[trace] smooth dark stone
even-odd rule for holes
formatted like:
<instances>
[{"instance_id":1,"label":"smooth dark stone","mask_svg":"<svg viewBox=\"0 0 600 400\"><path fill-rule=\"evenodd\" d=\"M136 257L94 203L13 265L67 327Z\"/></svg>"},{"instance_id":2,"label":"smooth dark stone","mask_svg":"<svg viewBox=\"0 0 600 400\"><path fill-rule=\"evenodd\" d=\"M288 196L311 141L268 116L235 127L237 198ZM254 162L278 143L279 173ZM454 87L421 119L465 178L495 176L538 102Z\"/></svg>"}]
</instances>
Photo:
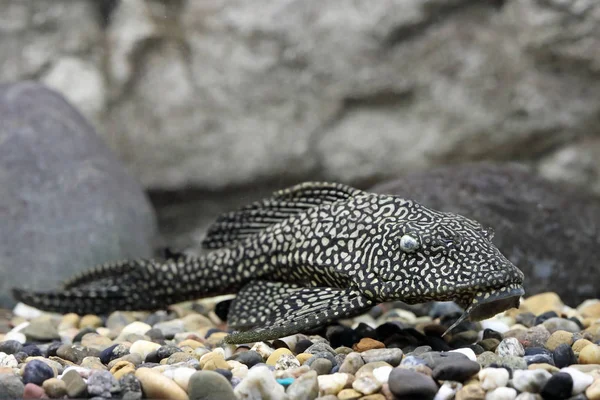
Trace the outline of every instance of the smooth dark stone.
<instances>
[{"instance_id":1,"label":"smooth dark stone","mask_svg":"<svg viewBox=\"0 0 600 400\"><path fill-rule=\"evenodd\" d=\"M113 354L113 349L115 349L118 345L119 344L114 344L102 351L101 352L99 356L101 362L105 365L106 365L111 361L114 359L118 358L117 356Z\"/></svg>"},{"instance_id":2,"label":"smooth dark stone","mask_svg":"<svg viewBox=\"0 0 600 400\"><path fill-rule=\"evenodd\" d=\"M162 346L156 350L157 356L160 363L160 360L167 358L174 354L178 352L182 352L182 350L175 346L171 345L164 345L166 346Z\"/></svg>"},{"instance_id":3,"label":"smooth dark stone","mask_svg":"<svg viewBox=\"0 0 600 400\"><path fill-rule=\"evenodd\" d=\"M46 353L47 357L50 357L57 356L57 351L60 346L62 346L62 342L56 341L54 341L47 346Z\"/></svg>"},{"instance_id":4,"label":"smooth dark stone","mask_svg":"<svg viewBox=\"0 0 600 400\"><path fill-rule=\"evenodd\" d=\"M435 351L447 351L452 350L452 346L451 348L446 341L442 338L437 336L426 335L425 338L424 342L421 344L430 346Z\"/></svg>"},{"instance_id":5,"label":"smooth dark stone","mask_svg":"<svg viewBox=\"0 0 600 400\"><path fill-rule=\"evenodd\" d=\"M485 328L483 332L483 336L482 338L483 340L488 339L496 339L500 341L504 340L502 334L496 331L489 328Z\"/></svg>"},{"instance_id":6,"label":"smooth dark stone","mask_svg":"<svg viewBox=\"0 0 600 400\"><path fill-rule=\"evenodd\" d=\"M424 400L433 400L438 390L438 387L435 381L430 377L424 374L406 369L398 368L394 368L391 372L388 379L388 384L390 390L397 400L413 400L417 399Z\"/></svg>"},{"instance_id":7,"label":"smooth dark stone","mask_svg":"<svg viewBox=\"0 0 600 400\"><path fill-rule=\"evenodd\" d=\"M427 366L433 370L436 366L448 361L449 362L456 362L462 360L469 360L464 354L456 352L445 352L433 351L431 352L423 353L418 357L424 360Z\"/></svg>"},{"instance_id":8,"label":"smooth dark stone","mask_svg":"<svg viewBox=\"0 0 600 400\"><path fill-rule=\"evenodd\" d=\"M377 331L372 327L362 322L355 328L355 331L357 335L359 340L363 338L367 338L376 339L378 338L377 333Z\"/></svg>"},{"instance_id":9,"label":"smooth dark stone","mask_svg":"<svg viewBox=\"0 0 600 400\"><path fill-rule=\"evenodd\" d=\"M96 333L96 331L94 328L88 327L84 327L86 328L81 329L75 336L72 341L74 343L81 343L82 339L85 334L92 333Z\"/></svg>"},{"instance_id":10,"label":"smooth dark stone","mask_svg":"<svg viewBox=\"0 0 600 400\"><path fill-rule=\"evenodd\" d=\"M343 346L352 348L353 344L357 343L360 339L358 335L355 330L349 327L343 326L333 326L328 328L326 332L326 336L331 346L335 348Z\"/></svg>"},{"instance_id":11,"label":"smooth dark stone","mask_svg":"<svg viewBox=\"0 0 600 400\"><path fill-rule=\"evenodd\" d=\"M332 365L330 369L339 364L335 357L331 353L323 351L324 352L319 352L315 354L314 355L314 356L307 360L304 365L311 367L313 363L317 361L319 359L326 359L330 361Z\"/></svg>"},{"instance_id":12,"label":"smooth dark stone","mask_svg":"<svg viewBox=\"0 0 600 400\"><path fill-rule=\"evenodd\" d=\"M43 354L39 347L35 345L28 345L23 347L21 351L25 353L29 356L32 357L39 356L43 356Z\"/></svg>"},{"instance_id":13,"label":"smooth dark stone","mask_svg":"<svg viewBox=\"0 0 600 400\"><path fill-rule=\"evenodd\" d=\"M220 374L230 381L232 379L233 375L231 371L226 369L215 369L214 371Z\"/></svg>"},{"instance_id":14,"label":"smooth dark stone","mask_svg":"<svg viewBox=\"0 0 600 400\"><path fill-rule=\"evenodd\" d=\"M548 400L552 400L567 399L571 394L573 386L573 380L571 376L567 373L562 372L558 372L553 375L546 383L542 389L540 393L544 399Z\"/></svg>"},{"instance_id":15,"label":"smooth dark stone","mask_svg":"<svg viewBox=\"0 0 600 400\"><path fill-rule=\"evenodd\" d=\"M88 393L92 396L98 396L102 398L106 398L119 397L115 395L121 392L121 388L119 383L112 374L108 371L95 371L90 376L87 381L87 389Z\"/></svg>"},{"instance_id":16,"label":"smooth dark stone","mask_svg":"<svg viewBox=\"0 0 600 400\"><path fill-rule=\"evenodd\" d=\"M478 331L463 331L452 335L451 339L448 343L449 346L455 349L462 348L472 344L477 341L478 337Z\"/></svg>"},{"instance_id":17,"label":"smooth dark stone","mask_svg":"<svg viewBox=\"0 0 600 400\"><path fill-rule=\"evenodd\" d=\"M157 328L152 328L145 333L146 336L150 337L151 341L162 344L164 343L165 337L164 333L159 329Z\"/></svg>"},{"instance_id":18,"label":"smooth dark stone","mask_svg":"<svg viewBox=\"0 0 600 400\"><path fill-rule=\"evenodd\" d=\"M492 338L486 338L488 339L484 339L477 343L485 350L483 351L488 351L495 352L495 351L498 346L500 342L498 339Z\"/></svg>"},{"instance_id":19,"label":"smooth dark stone","mask_svg":"<svg viewBox=\"0 0 600 400\"><path fill-rule=\"evenodd\" d=\"M516 318L515 319L516 323L518 323L524 325L524 326L529 328L535 326L535 322L536 318L535 314L534 314L530 312L525 312L523 313L517 314Z\"/></svg>"},{"instance_id":20,"label":"smooth dark stone","mask_svg":"<svg viewBox=\"0 0 600 400\"><path fill-rule=\"evenodd\" d=\"M272 347L275 349L284 348L289 349L289 347L287 343L280 339L277 339L272 342Z\"/></svg>"},{"instance_id":21,"label":"smooth dark stone","mask_svg":"<svg viewBox=\"0 0 600 400\"><path fill-rule=\"evenodd\" d=\"M467 359L462 359L460 360L448 360L437 365L433 370L432 377L437 380L448 380L461 382L465 381L480 371L481 367L477 362Z\"/></svg>"},{"instance_id":22,"label":"smooth dark stone","mask_svg":"<svg viewBox=\"0 0 600 400\"><path fill-rule=\"evenodd\" d=\"M5 399L19 399L23 398L24 385L20 377L16 375L10 374L0 374L0 398Z\"/></svg>"},{"instance_id":23,"label":"smooth dark stone","mask_svg":"<svg viewBox=\"0 0 600 400\"><path fill-rule=\"evenodd\" d=\"M136 378L134 374L127 374L122 377L119 381L119 385L121 388L121 398L125 400L140 400L142 397L142 390L140 381Z\"/></svg>"},{"instance_id":24,"label":"smooth dark stone","mask_svg":"<svg viewBox=\"0 0 600 400\"><path fill-rule=\"evenodd\" d=\"M553 354L554 364L559 368L563 368L573 364L577 364L578 360L572 348L569 344L564 343L555 348Z\"/></svg>"},{"instance_id":25,"label":"smooth dark stone","mask_svg":"<svg viewBox=\"0 0 600 400\"><path fill-rule=\"evenodd\" d=\"M404 327L399 323L395 322L387 322L380 325L376 328L377 337L379 341L385 342L385 340L394 334L401 333Z\"/></svg>"},{"instance_id":26,"label":"smooth dark stone","mask_svg":"<svg viewBox=\"0 0 600 400\"><path fill-rule=\"evenodd\" d=\"M477 355L481 354L486 351L483 347L478 344L472 344L464 347L469 348L473 350L476 356Z\"/></svg>"},{"instance_id":27,"label":"smooth dark stone","mask_svg":"<svg viewBox=\"0 0 600 400\"><path fill-rule=\"evenodd\" d=\"M24 351L20 351L14 354L13 355L19 364L20 363L25 362L26 358L28 357L27 353L22 352Z\"/></svg>"},{"instance_id":28,"label":"smooth dark stone","mask_svg":"<svg viewBox=\"0 0 600 400\"><path fill-rule=\"evenodd\" d=\"M157 350L154 350L147 354L144 360L145 363L160 363L161 358L158 358Z\"/></svg>"},{"instance_id":29,"label":"smooth dark stone","mask_svg":"<svg viewBox=\"0 0 600 400\"><path fill-rule=\"evenodd\" d=\"M255 351L250 350L243 352L237 353L228 358L228 360L234 360L239 362L247 366L250 368L257 364L262 363L263 359L261 355Z\"/></svg>"},{"instance_id":30,"label":"smooth dark stone","mask_svg":"<svg viewBox=\"0 0 600 400\"><path fill-rule=\"evenodd\" d=\"M0 342L0 352L2 352L9 355L14 354L18 352L23 348L22 344L17 341L13 340L10 340L6 341Z\"/></svg>"},{"instance_id":31,"label":"smooth dark stone","mask_svg":"<svg viewBox=\"0 0 600 400\"><path fill-rule=\"evenodd\" d=\"M407 346L413 346L417 347L425 344L426 339L424 335L412 328L403 329L390 335L385 339L383 341L386 347L403 348Z\"/></svg>"},{"instance_id":32,"label":"smooth dark stone","mask_svg":"<svg viewBox=\"0 0 600 400\"><path fill-rule=\"evenodd\" d=\"M214 371L198 371L191 376L189 380L188 388L189 400L237 400L231 384L227 378Z\"/></svg>"},{"instance_id":33,"label":"smooth dark stone","mask_svg":"<svg viewBox=\"0 0 600 400\"><path fill-rule=\"evenodd\" d=\"M552 354L538 353L540 354L528 355L523 357L523 358L527 364L528 365L534 364L545 363L552 365L556 365L555 364Z\"/></svg>"},{"instance_id":34,"label":"smooth dark stone","mask_svg":"<svg viewBox=\"0 0 600 400\"><path fill-rule=\"evenodd\" d=\"M24 384L31 383L41 386L44 381L54 377L54 373L51 367L39 360L30 360L25 366L23 374L23 380Z\"/></svg>"},{"instance_id":35,"label":"smooth dark stone","mask_svg":"<svg viewBox=\"0 0 600 400\"><path fill-rule=\"evenodd\" d=\"M547 320L551 318L555 318L560 316L556 312L552 311L549 311L544 313L543 313L536 316L534 323L534 325L538 325L541 324Z\"/></svg>"},{"instance_id":36,"label":"smooth dark stone","mask_svg":"<svg viewBox=\"0 0 600 400\"><path fill-rule=\"evenodd\" d=\"M460 313L462 315L463 309L454 302L450 301L445 302L434 302L429 312L429 316L434 319L451 314Z\"/></svg>"},{"instance_id":37,"label":"smooth dark stone","mask_svg":"<svg viewBox=\"0 0 600 400\"><path fill-rule=\"evenodd\" d=\"M378 193L393 194L410 198L426 206L437 210L459 214L477 221L482 225L493 227L495 234L493 241L500 251L525 274L524 289L527 296L549 291L556 292L565 303L573 307L587 299L600 297L600 272L596 262L600 257L600 246L590 245L590 238L596 238L600 229L600 205L596 195L570 184L553 182L538 175L533 168L515 163L497 162L474 162L437 167L405 174L392 181L377 185L369 190Z\"/></svg>"},{"instance_id":38,"label":"smooth dark stone","mask_svg":"<svg viewBox=\"0 0 600 400\"><path fill-rule=\"evenodd\" d=\"M315 343L307 339L302 339L296 343L296 345L294 349L297 354L303 353L304 352Z\"/></svg>"},{"instance_id":39,"label":"smooth dark stone","mask_svg":"<svg viewBox=\"0 0 600 400\"><path fill-rule=\"evenodd\" d=\"M545 354L550 355L553 353L552 352L544 348L538 347L529 347L524 349L525 351L524 355L527 356L535 355L540 354Z\"/></svg>"}]
</instances>

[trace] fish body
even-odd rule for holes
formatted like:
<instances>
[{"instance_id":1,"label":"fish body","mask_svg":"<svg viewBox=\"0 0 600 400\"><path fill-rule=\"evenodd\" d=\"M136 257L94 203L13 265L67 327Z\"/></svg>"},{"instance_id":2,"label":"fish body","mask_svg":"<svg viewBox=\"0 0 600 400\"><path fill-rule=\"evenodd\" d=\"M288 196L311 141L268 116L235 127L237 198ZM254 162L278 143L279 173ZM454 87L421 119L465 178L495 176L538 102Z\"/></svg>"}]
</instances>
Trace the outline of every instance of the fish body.
<instances>
[{"instance_id":1,"label":"fish body","mask_svg":"<svg viewBox=\"0 0 600 400\"><path fill-rule=\"evenodd\" d=\"M202 245L211 251L200 257L172 254L165 260L132 260L103 265L67 281L61 290L50 292L30 292L19 289L12 291L17 300L48 311L102 314L116 310L153 310L183 301L226 294L237 294L228 314L228 325L240 331L225 339L231 343L265 340L288 335L363 313L377 303L399 300L409 303L418 303L430 300L454 300L466 309L464 316L485 317L516 305L522 293L523 274L491 243L492 232L476 222L459 215L432 210L418 203L400 197L366 192L342 184L309 182L276 192L272 197L220 217L209 231Z\"/></svg>"}]
</instances>

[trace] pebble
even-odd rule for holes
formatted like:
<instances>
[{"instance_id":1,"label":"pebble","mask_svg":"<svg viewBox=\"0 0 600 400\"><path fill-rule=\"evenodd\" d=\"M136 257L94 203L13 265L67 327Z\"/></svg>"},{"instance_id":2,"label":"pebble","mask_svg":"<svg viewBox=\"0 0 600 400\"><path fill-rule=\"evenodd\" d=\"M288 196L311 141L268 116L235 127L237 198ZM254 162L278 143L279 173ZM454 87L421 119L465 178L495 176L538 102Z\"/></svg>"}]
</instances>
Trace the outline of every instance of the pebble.
<instances>
[{"instance_id":1,"label":"pebble","mask_svg":"<svg viewBox=\"0 0 600 400\"><path fill-rule=\"evenodd\" d=\"M336 395L344 388L352 378L349 374L343 373L333 373L335 374L322 375L317 377L318 381L319 391L320 395L329 395L327 394Z\"/></svg>"},{"instance_id":2,"label":"pebble","mask_svg":"<svg viewBox=\"0 0 600 400\"><path fill-rule=\"evenodd\" d=\"M352 384L352 388L366 395L372 394L377 392L382 388L382 383L377 380L374 376L364 376L354 380Z\"/></svg>"},{"instance_id":3,"label":"pebble","mask_svg":"<svg viewBox=\"0 0 600 400\"><path fill-rule=\"evenodd\" d=\"M365 363L368 363L378 361L384 361L395 367L399 365L403 357L403 353L401 349L393 348L386 348L384 349L378 349L368 350L360 353L362 358Z\"/></svg>"},{"instance_id":4,"label":"pebble","mask_svg":"<svg viewBox=\"0 0 600 400\"><path fill-rule=\"evenodd\" d=\"M514 400L517 396L517 391L513 388L505 387L501 387L491 391L487 393L485 399L488 400Z\"/></svg>"},{"instance_id":5,"label":"pebble","mask_svg":"<svg viewBox=\"0 0 600 400\"><path fill-rule=\"evenodd\" d=\"M103 322L101 318L96 315L88 314L89 315L85 315L80 319L79 323L79 327L80 329L88 327L93 328L97 328L102 326Z\"/></svg>"},{"instance_id":6,"label":"pebble","mask_svg":"<svg viewBox=\"0 0 600 400\"><path fill-rule=\"evenodd\" d=\"M72 398L77 398L84 397L84 395L87 391L87 387L86 383L79 373L74 370L70 370L63 374L61 379L65 382L66 387L67 395Z\"/></svg>"},{"instance_id":7,"label":"pebble","mask_svg":"<svg viewBox=\"0 0 600 400\"><path fill-rule=\"evenodd\" d=\"M259 363L263 362L263 358L261 354L253 350L249 350L251 351L247 351L235 354L228 359L230 360L234 360L239 362L245 365L250 368Z\"/></svg>"},{"instance_id":8,"label":"pebble","mask_svg":"<svg viewBox=\"0 0 600 400\"><path fill-rule=\"evenodd\" d=\"M573 368L568 367L560 369L560 372L564 373L568 373L571 377L573 381L573 386L572 390L571 395L576 395L584 392L592 383L594 379L591 375L585 373Z\"/></svg>"},{"instance_id":9,"label":"pebble","mask_svg":"<svg viewBox=\"0 0 600 400\"><path fill-rule=\"evenodd\" d=\"M28 383L24 385L23 398L26 399L39 399L46 398L46 394L43 389L43 388L38 385L32 383Z\"/></svg>"},{"instance_id":10,"label":"pebble","mask_svg":"<svg viewBox=\"0 0 600 400\"><path fill-rule=\"evenodd\" d=\"M379 366L381 367L374 368L372 372L374 378L383 384L388 383L390 374L393 369L393 367L389 366Z\"/></svg>"},{"instance_id":11,"label":"pebble","mask_svg":"<svg viewBox=\"0 0 600 400\"><path fill-rule=\"evenodd\" d=\"M3 367L16 368L18 364L17 360L13 354L8 354L1 352L0 353L0 367Z\"/></svg>"},{"instance_id":12,"label":"pebble","mask_svg":"<svg viewBox=\"0 0 600 400\"><path fill-rule=\"evenodd\" d=\"M555 348L553 352L552 356L554 363L554 365L560 368L566 367L570 365L575 364L578 362L577 358L571 346L567 343L563 343Z\"/></svg>"},{"instance_id":13,"label":"pebble","mask_svg":"<svg viewBox=\"0 0 600 400\"><path fill-rule=\"evenodd\" d=\"M176 400L187 400L188 398L187 393L177 385L174 381L151 369L142 367L136 370L135 377L140 381L143 391L148 397L155 398L166 398Z\"/></svg>"},{"instance_id":14,"label":"pebble","mask_svg":"<svg viewBox=\"0 0 600 400\"><path fill-rule=\"evenodd\" d=\"M280 348L273 351L266 361L266 364L271 366L275 366L280 356L284 354L290 355L294 355L293 354L289 349L285 348Z\"/></svg>"},{"instance_id":15,"label":"pebble","mask_svg":"<svg viewBox=\"0 0 600 400\"><path fill-rule=\"evenodd\" d=\"M106 398L111 398L115 394L120 392L121 390L119 383L111 373L107 371L95 371L89 378L87 382L87 388L88 392L92 397L96 396Z\"/></svg>"},{"instance_id":16,"label":"pebble","mask_svg":"<svg viewBox=\"0 0 600 400\"><path fill-rule=\"evenodd\" d=\"M538 394L537 394L525 392L520 394L514 399L517 400L542 400L542 397Z\"/></svg>"},{"instance_id":17,"label":"pebble","mask_svg":"<svg viewBox=\"0 0 600 400\"><path fill-rule=\"evenodd\" d=\"M396 398L397 400L422 399L433 399L438 391L438 387L436 383L432 378L420 373L400 368L395 368L391 372L388 381L389 389Z\"/></svg>"},{"instance_id":18,"label":"pebble","mask_svg":"<svg viewBox=\"0 0 600 400\"><path fill-rule=\"evenodd\" d=\"M503 387L507 385L509 378L509 372L504 368L488 368L483 369L479 372L478 377L481 382L481 387L487 391L495 389L499 387Z\"/></svg>"},{"instance_id":19,"label":"pebble","mask_svg":"<svg viewBox=\"0 0 600 400\"><path fill-rule=\"evenodd\" d=\"M556 293L552 292L547 292L534 295L527 298L521 303L521 308L530 312L536 315L543 314L544 312L553 311L557 313L560 313L564 305L560 298Z\"/></svg>"},{"instance_id":20,"label":"pebble","mask_svg":"<svg viewBox=\"0 0 600 400\"><path fill-rule=\"evenodd\" d=\"M200 358L200 368L203 370L211 370L213 371L217 369L229 369L229 366L223 356L222 353L215 350L215 351L208 353L204 355Z\"/></svg>"},{"instance_id":21,"label":"pebble","mask_svg":"<svg viewBox=\"0 0 600 400\"><path fill-rule=\"evenodd\" d=\"M124 400L138 400L142 398L142 389L140 381L133 374L129 374L119 379L119 384L121 388L121 398Z\"/></svg>"},{"instance_id":22,"label":"pebble","mask_svg":"<svg viewBox=\"0 0 600 400\"><path fill-rule=\"evenodd\" d=\"M6 355L11 355L16 353L20 351L23 347L22 343L18 341L14 340L7 340L0 342L0 353L4 353Z\"/></svg>"},{"instance_id":23,"label":"pebble","mask_svg":"<svg viewBox=\"0 0 600 400\"><path fill-rule=\"evenodd\" d=\"M336 399L343 400L356 400L362 397L363 395L362 393L354 389L343 389L337 394Z\"/></svg>"},{"instance_id":24,"label":"pebble","mask_svg":"<svg viewBox=\"0 0 600 400\"><path fill-rule=\"evenodd\" d=\"M479 384L470 384L463 386L463 388L457 391L455 399L458 400L485 400L486 393Z\"/></svg>"},{"instance_id":25,"label":"pebble","mask_svg":"<svg viewBox=\"0 0 600 400\"><path fill-rule=\"evenodd\" d=\"M551 334L546 343L545 346L548 350L553 351L561 344L565 344L572 345L573 343L573 333L562 330L558 330Z\"/></svg>"},{"instance_id":26,"label":"pebble","mask_svg":"<svg viewBox=\"0 0 600 400\"><path fill-rule=\"evenodd\" d=\"M433 370L433 378L437 380L449 380L461 382L465 381L474 375L480 372L480 364L465 358L464 359L450 360L438 364Z\"/></svg>"},{"instance_id":27,"label":"pebble","mask_svg":"<svg viewBox=\"0 0 600 400\"><path fill-rule=\"evenodd\" d=\"M381 342L371 338L365 337L367 338L362 338L359 342L354 344L352 347L353 350L357 352L363 352L368 350L385 348L385 344Z\"/></svg>"},{"instance_id":28,"label":"pebble","mask_svg":"<svg viewBox=\"0 0 600 400\"><path fill-rule=\"evenodd\" d=\"M477 361L477 357L475 353L472 349L468 348L458 348L460 349L451 350L448 352L453 352L463 354L470 360L473 361Z\"/></svg>"},{"instance_id":29,"label":"pebble","mask_svg":"<svg viewBox=\"0 0 600 400\"><path fill-rule=\"evenodd\" d=\"M580 351L579 356L579 363L584 364L600 364L600 347L596 344L592 344L587 346L586 346Z\"/></svg>"},{"instance_id":30,"label":"pebble","mask_svg":"<svg viewBox=\"0 0 600 400\"><path fill-rule=\"evenodd\" d=\"M339 368L339 372L348 373L354 375L365 363L362 357L359 353L355 352L350 352L346 357Z\"/></svg>"},{"instance_id":31,"label":"pebble","mask_svg":"<svg viewBox=\"0 0 600 400\"><path fill-rule=\"evenodd\" d=\"M573 387L573 380L570 374L562 372L558 372L551 377L546 383L542 389L540 393L544 399L565 399L571 396L572 391Z\"/></svg>"},{"instance_id":32,"label":"pebble","mask_svg":"<svg viewBox=\"0 0 600 400\"><path fill-rule=\"evenodd\" d=\"M317 375L326 375L330 373L333 367L333 366L332 362L328 359L324 358L317 358L315 361L310 364L310 368L316 372L317 372Z\"/></svg>"},{"instance_id":33,"label":"pebble","mask_svg":"<svg viewBox=\"0 0 600 400\"><path fill-rule=\"evenodd\" d=\"M117 379L121 378L125 375L131 373L135 373L135 365L130 362L126 361L119 361L110 369L110 373Z\"/></svg>"},{"instance_id":34,"label":"pebble","mask_svg":"<svg viewBox=\"0 0 600 400\"><path fill-rule=\"evenodd\" d=\"M445 381L436 394L433 400L452 400L455 398L457 391L463 387L462 383L450 381Z\"/></svg>"},{"instance_id":35,"label":"pebble","mask_svg":"<svg viewBox=\"0 0 600 400\"><path fill-rule=\"evenodd\" d=\"M151 352L158 350L161 346L160 344L145 340L138 340L133 343L129 349L130 353L136 353L141 355L144 360Z\"/></svg>"},{"instance_id":36,"label":"pebble","mask_svg":"<svg viewBox=\"0 0 600 400\"><path fill-rule=\"evenodd\" d=\"M516 338L507 338L501 341L497 347L495 353L502 357L505 356L513 356L522 357L525 353L524 349L520 342Z\"/></svg>"},{"instance_id":37,"label":"pebble","mask_svg":"<svg viewBox=\"0 0 600 400\"><path fill-rule=\"evenodd\" d=\"M243 380L235 387L234 392L237 398L246 399L251 399L278 400L285 397L285 391L282 385L279 385L273 376L269 368L265 366L256 366L249 370L247 377Z\"/></svg>"},{"instance_id":38,"label":"pebble","mask_svg":"<svg viewBox=\"0 0 600 400\"><path fill-rule=\"evenodd\" d=\"M269 359L268 358L275 350L263 342L256 342L250 350L251 351L253 351L257 353L261 356L261 361L265 360Z\"/></svg>"},{"instance_id":39,"label":"pebble","mask_svg":"<svg viewBox=\"0 0 600 400\"><path fill-rule=\"evenodd\" d=\"M11 374L0 374L0 398L14 399L18 399L23 398L24 386L22 381L19 376Z\"/></svg>"},{"instance_id":40,"label":"pebble","mask_svg":"<svg viewBox=\"0 0 600 400\"><path fill-rule=\"evenodd\" d=\"M594 344L592 342L586 339L579 339L575 341L572 346L572 350L577 353L578 353L585 347L590 344Z\"/></svg>"},{"instance_id":41,"label":"pebble","mask_svg":"<svg viewBox=\"0 0 600 400\"><path fill-rule=\"evenodd\" d=\"M518 391L524 392L539 393L547 382L552 376L548 371L541 369L536 369L534 370L515 370L513 373L512 384Z\"/></svg>"},{"instance_id":42,"label":"pebble","mask_svg":"<svg viewBox=\"0 0 600 400\"><path fill-rule=\"evenodd\" d=\"M575 322L565 318L554 317L547 320L543 322L543 326L551 333L553 333L560 330L573 333L578 332L581 330L580 326Z\"/></svg>"},{"instance_id":43,"label":"pebble","mask_svg":"<svg viewBox=\"0 0 600 400\"><path fill-rule=\"evenodd\" d=\"M311 370L303 374L295 380L288 388L286 392L290 399L293 400L315 399L319 394L319 385L316 371Z\"/></svg>"},{"instance_id":44,"label":"pebble","mask_svg":"<svg viewBox=\"0 0 600 400\"><path fill-rule=\"evenodd\" d=\"M596 379L586 390L585 393L586 397L590 400L600 400L600 379Z\"/></svg>"},{"instance_id":45,"label":"pebble","mask_svg":"<svg viewBox=\"0 0 600 400\"><path fill-rule=\"evenodd\" d=\"M29 324L20 331L31 341L46 341L59 340L60 336L57 328L60 321L57 320L52 316L48 314L44 314L31 320Z\"/></svg>"},{"instance_id":46,"label":"pebble","mask_svg":"<svg viewBox=\"0 0 600 400\"><path fill-rule=\"evenodd\" d=\"M50 366L43 362L39 360L33 360L28 362L25 366L23 373L23 380L24 384L31 383L38 385L42 385L45 380L55 377L54 372Z\"/></svg>"},{"instance_id":47,"label":"pebble","mask_svg":"<svg viewBox=\"0 0 600 400\"><path fill-rule=\"evenodd\" d=\"M228 380L219 373L212 371L197 371L189 376L188 392L190 400L237 400L232 387Z\"/></svg>"}]
</instances>

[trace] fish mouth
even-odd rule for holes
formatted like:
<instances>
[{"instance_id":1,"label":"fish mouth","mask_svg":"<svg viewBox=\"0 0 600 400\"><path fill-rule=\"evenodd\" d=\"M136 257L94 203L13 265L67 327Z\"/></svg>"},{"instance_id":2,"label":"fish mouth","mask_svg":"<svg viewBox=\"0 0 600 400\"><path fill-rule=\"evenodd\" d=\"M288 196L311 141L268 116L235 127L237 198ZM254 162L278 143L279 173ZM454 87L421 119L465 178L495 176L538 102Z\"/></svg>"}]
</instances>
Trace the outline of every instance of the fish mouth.
<instances>
[{"instance_id":1,"label":"fish mouth","mask_svg":"<svg viewBox=\"0 0 600 400\"><path fill-rule=\"evenodd\" d=\"M489 318L503 311L513 308L518 308L520 303L520 298L525 293L521 283L513 283L502 287L493 289L483 292L478 292L473 298L459 319L446 330L442 336L444 336L467 318L473 321L478 321Z\"/></svg>"}]
</instances>

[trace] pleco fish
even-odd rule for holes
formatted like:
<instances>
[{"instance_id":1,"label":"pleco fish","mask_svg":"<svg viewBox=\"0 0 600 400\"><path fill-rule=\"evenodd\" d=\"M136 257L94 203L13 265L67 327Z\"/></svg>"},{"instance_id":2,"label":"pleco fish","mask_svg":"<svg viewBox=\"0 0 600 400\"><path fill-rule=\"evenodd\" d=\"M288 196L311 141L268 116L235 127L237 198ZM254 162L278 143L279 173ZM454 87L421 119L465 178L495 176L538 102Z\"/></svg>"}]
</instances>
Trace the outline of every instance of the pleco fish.
<instances>
[{"instance_id":1,"label":"pleco fish","mask_svg":"<svg viewBox=\"0 0 600 400\"><path fill-rule=\"evenodd\" d=\"M47 292L33 292L13 288L13 295L19 301L47 311L103 314L116 310L155 310L177 302L219 295L237 293L228 314L229 326L239 331L225 338L230 344L274 339L325 325L339 319L351 317L365 312L377 303L399 300L412 304L433 300L443 301L454 300L466 311L449 330L465 318L482 319L519 305L524 275L508 261L492 243L492 231L460 215L439 212L404 198L365 192L342 184L309 182L276 192L272 197L219 217L207 234L202 246L213 250L200 257L173 253L165 260L133 260L101 265L64 283L62 290Z\"/></svg>"}]
</instances>

